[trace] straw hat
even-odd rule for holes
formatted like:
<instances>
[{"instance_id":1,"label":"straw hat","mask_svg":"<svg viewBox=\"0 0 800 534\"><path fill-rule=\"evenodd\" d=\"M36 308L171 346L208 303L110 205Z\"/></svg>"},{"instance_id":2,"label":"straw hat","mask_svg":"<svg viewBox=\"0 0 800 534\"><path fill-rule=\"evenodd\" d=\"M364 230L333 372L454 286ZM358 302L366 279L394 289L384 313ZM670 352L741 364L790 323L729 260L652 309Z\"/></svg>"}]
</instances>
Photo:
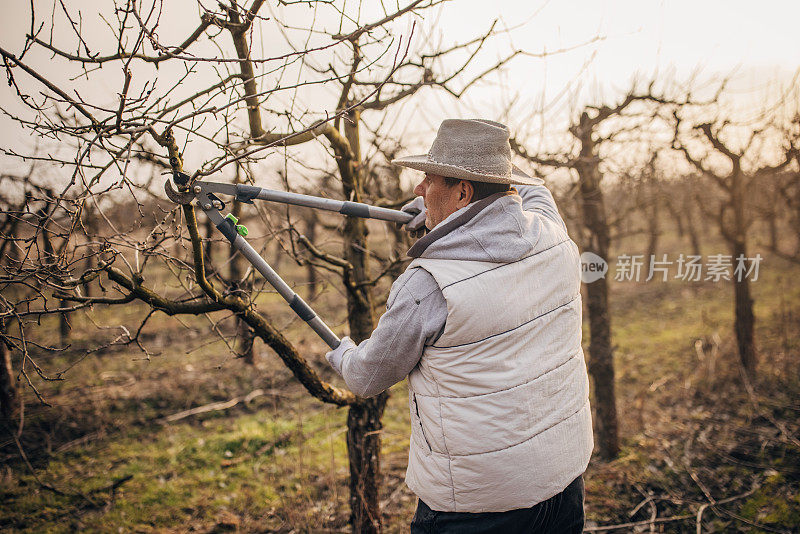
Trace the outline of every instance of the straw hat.
<instances>
[{"instance_id":1,"label":"straw hat","mask_svg":"<svg viewBox=\"0 0 800 534\"><path fill-rule=\"evenodd\" d=\"M511 150L509 142L509 129L504 125L493 121L478 119L447 119L441 123L436 137L428 153L423 155L410 156L391 160L394 164L437 175L472 181L505 184L538 185L545 183L542 179L530 176L511 163Z\"/></svg>"}]
</instances>

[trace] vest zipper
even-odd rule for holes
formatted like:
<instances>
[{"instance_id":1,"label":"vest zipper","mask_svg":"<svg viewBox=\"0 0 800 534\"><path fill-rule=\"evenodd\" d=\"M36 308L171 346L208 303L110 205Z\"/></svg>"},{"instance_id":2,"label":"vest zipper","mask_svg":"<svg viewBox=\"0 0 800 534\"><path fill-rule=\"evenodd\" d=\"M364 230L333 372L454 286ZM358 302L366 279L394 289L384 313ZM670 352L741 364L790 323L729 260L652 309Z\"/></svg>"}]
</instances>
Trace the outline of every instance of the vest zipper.
<instances>
[{"instance_id":1,"label":"vest zipper","mask_svg":"<svg viewBox=\"0 0 800 534\"><path fill-rule=\"evenodd\" d=\"M419 412L418 404L416 398L416 394L412 391L412 398L414 405L416 415L420 430L429 452L432 452L432 449L426 435L421 419Z\"/></svg>"}]
</instances>

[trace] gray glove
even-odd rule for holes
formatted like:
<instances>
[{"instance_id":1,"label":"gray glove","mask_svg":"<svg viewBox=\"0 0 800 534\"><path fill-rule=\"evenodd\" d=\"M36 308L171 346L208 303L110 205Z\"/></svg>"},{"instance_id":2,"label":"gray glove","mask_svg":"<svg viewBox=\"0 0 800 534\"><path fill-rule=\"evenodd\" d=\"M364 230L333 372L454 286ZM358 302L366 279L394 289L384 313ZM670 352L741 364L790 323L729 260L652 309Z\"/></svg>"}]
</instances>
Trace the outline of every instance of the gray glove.
<instances>
[{"instance_id":1,"label":"gray glove","mask_svg":"<svg viewBox=\"0 0 800 534\"><path fill-rule=\"evenodd\" d=\"M356 348L358 346L347 336L342 338L338 347L326 353L326 359L336 372L341 376L342 374L342 363L344 354L349 350Z\"/></svg>"},{"instance_id":2,"label":"gray glove","mask_svg":"<svg viewBox=\"0 0 800 534\"><path fill-rule=\"evenodd\" d=\"M426 217L426 212L423 196L419 196L402 207L401 211L414 215L413 219L404 225L404 229L410 233L412 237L418 238L425 234L428 230L425 225Z\"/></svg>"}]
</instances>

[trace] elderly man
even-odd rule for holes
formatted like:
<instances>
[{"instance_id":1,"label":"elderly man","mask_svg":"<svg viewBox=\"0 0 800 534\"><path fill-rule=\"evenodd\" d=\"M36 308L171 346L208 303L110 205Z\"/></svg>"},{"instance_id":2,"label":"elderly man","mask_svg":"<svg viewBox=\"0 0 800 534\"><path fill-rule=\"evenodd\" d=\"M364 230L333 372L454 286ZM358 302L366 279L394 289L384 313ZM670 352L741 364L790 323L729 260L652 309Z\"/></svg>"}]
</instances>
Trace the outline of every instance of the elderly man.
<instances>
[{"instance_id":1,"label":"elderly man","mask_svg":"<svg viewBox=\"0 0 800 534\"><path fill-rule=\"evenodd\" d=\"M414 260L392 286L385 312L371 337L357 346L348 338L325 356L354 393L367 397L378 394L408 376L411 435L406 483L420 499L411 526L412 532L527 532L581 532L583 527L583 478L593 446L586 368L581 345L580 255L557 211L553 198L540 179L532 178L512 164L508 128L487 120L451 120L443 122L428 154L397 159L393 163L424 172L426 176L413 190L420 197L403 209L421 212L408 226L413 231L424 225L430 230L407 253Z\"/></svg>"}]
</instances>

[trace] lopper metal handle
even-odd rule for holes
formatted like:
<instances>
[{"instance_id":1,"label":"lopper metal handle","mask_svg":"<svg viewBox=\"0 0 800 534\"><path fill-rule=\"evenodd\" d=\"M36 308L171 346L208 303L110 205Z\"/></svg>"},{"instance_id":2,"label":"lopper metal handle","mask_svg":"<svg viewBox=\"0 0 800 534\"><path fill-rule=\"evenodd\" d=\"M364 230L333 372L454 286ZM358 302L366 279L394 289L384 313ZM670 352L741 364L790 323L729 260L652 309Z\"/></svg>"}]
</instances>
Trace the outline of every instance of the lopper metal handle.
<instances>
[{"instance_id":1,"label":"lopper metal handle","mask_svg":"<svg viewBox=\"0 0 800 534\"><path fill-rule=\"evenodd\" d=\"M354 202L323 198L295 193L272 190L261 188L254 188L259 190L255 199L264 200L309 207L319 209L338 212L342 214L364 218L370 218L405 224L413 218L411 214L401 211ZM242 187L253 187L251 186L238 186Z\"/></svg>"},{"instance_id":2,"label":"lopper metal handle","mask_svg":"<svg viewBox=\"0 0 800 534\"><path fill-rule=\"evenodd\" d=\"M217 209L203 209L207 215L233 246L240 250L247 259L262 276L273 286L294 312L310 326L332 350L340 345L340 339L300 296L292 290L290 286L284 281L258 253L237 231L233 222L223 217Z\"/></svg>"},{"instance_id":3,"label":"lopper metal handle","mask_svg":"<svg viewBox=\"0 0 800 534\"><path fill-rule=\"evenodd\" d=\"M307 207L335 212L356 217L377 219L402 224L408 223L415 215L398 210L369 205L369 204L331 199L296 193L274 190L243 184L231 184L199 181L195 183L200 192L209 192L235 196L238 201L250 203L254 200L262 200Z\"/></svg>"}]
</instances>

